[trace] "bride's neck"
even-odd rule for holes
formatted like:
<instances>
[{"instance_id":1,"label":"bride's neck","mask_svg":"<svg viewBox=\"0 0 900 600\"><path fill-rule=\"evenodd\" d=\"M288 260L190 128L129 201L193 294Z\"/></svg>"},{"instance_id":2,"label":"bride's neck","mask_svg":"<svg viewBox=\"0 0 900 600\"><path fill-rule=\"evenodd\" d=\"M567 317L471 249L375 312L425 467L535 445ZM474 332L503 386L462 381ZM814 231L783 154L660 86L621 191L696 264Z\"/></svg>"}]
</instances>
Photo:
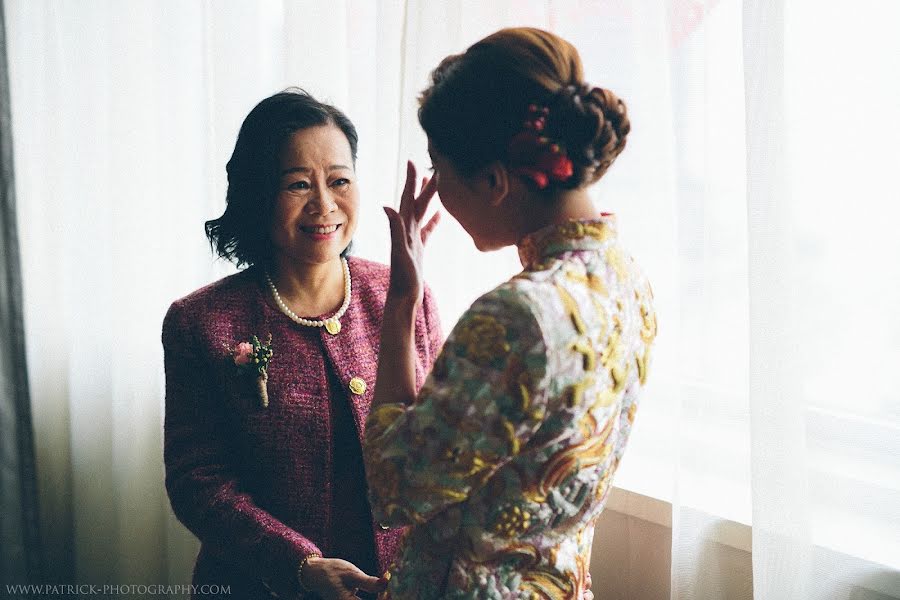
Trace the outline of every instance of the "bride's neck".
<instances>
[{"instance_id":1,"label":"bride's neck","mask_svg":"<svg viewBox=\"0 0 900 600\"><path fill-rule=\"evenodd\" d=\"M599 219L601 212L595 206L586 189L563 190L550 202L543 198L528 198L529 207L522 220L522 229L520 239L528 234L554 224L561 224L573 220Z\"/></svg>"}]
</instances>

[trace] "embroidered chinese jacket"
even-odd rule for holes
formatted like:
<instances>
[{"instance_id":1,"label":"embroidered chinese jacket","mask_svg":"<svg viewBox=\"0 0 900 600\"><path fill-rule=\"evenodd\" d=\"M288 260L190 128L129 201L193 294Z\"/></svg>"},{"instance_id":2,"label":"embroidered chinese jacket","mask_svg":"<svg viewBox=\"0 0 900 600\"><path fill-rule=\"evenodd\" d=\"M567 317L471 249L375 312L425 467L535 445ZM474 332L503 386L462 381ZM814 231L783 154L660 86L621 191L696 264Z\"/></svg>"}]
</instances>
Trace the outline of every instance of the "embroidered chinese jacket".
<instances>
[{"instance_id":1,"label":"embroidered chinese jacket","mask_svg":"<svg viewBox=\"0 0 900 600\"><path fill-rule=\"evenodd\" d=\"M604 506L612 478L624 452L647 371L656 325L650 285L618 242L613 216L594 221L576 221L535 232L518 247L524 271L477 300L455 326L413 406L386 404L375 407L369 416L364 453L375 517L391 525L412 525L396 562L390 569L389 598L582 598L595 521Z\"/></svg>"}]
</instances>

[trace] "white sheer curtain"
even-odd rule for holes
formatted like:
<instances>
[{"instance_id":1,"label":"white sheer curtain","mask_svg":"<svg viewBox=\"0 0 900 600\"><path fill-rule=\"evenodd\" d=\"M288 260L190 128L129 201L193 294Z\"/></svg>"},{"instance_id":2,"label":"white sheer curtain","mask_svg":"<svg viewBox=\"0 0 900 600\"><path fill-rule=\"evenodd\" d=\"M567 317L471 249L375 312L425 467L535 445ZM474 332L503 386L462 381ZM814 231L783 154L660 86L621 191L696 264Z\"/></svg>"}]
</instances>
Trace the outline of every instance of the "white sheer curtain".
<instances>
[{"instance_id":1,"label":"white sheer curtain","mask_svg":"<svg viewBox=\"0 0 900 600\"><path fill-rule=\"evenodd\" d=\"M673 49L671 74L678 92L675 97L679 230L680 267L679 396L677 492L673 500L673 598L749 598L751 578L755 598L875 598L900 596L900 452L897 403L898 316L900 273L895 260L900 246L889 225L899 216L900 187L891 172L900 162L900 150L890 141L900 128L900 47L889 23L899 22L900 6L887 2L831 3L726 0L706 3L678 2L669 9L674 22L695 22L694 33Z\"/></svg>"},{"instance_id":2,"label":"white sheer curtain","mask_svg":"<svg viewBox=\"0 0 900 600\"><path fill-rule=\"evenodd\" d=\"M364 192L356 253L384 261L389 247L381 205L395 200L405 157L428 167L423 137L415 120L416 96L437 61L504 25L533 25L557 31L581 49L588 81L614 90L627 101L633 126L627 150L594 191L599 206L618 212L625 241L653 280L661 326L650 384L617 486L672 504L672 598L900 598L900 464L898 395L900 351L900 238L894 233L900 190L894 174L900 163L900 42L894 32L900 9L889 0L846 3L672 0L316 2L6 0L28 349L46 543L59 580L95 583L187 583L197 544L170 515L162 484L160 323L168 302L232 270L210 259L201 223L221 213L224 203L224 168L242 118L259 98L297 84L346 110L361 131L359 174ZM474 298L517 270L514 251L479 255L460 228L447 219L435 234L427 267L447 329ZM619 528L612 546L637 573L656 550L638 529ZM652 598L668 596L668 584L646 592L594 590L599 597ZM595 553L594 569L602 569L606 558Z\"/></svg>"}]
</instances>

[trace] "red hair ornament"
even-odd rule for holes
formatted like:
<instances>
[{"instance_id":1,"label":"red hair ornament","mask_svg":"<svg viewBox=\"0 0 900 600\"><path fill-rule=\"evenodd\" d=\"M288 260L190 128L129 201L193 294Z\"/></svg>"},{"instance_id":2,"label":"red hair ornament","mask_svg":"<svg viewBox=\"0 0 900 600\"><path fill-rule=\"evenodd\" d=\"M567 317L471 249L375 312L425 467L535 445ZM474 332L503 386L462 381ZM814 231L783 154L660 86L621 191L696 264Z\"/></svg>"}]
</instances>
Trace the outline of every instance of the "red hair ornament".
<instances>
[{"instance_id":1,"label":"red hair ornament","mask_svg":"<svg viewBox=\"0 0 900 600\"><path fill-rule=\"evenodd\" d=\"M552 182L565 182L573 175L573 165L560 146L541 134L546 125L546 119L550 109L532 104L529 108L529 117L523 124L524 129L515 135L510 141L508 148L508 155L512 172L531 181L542 191Z\"/></svg>"}]
</instances>

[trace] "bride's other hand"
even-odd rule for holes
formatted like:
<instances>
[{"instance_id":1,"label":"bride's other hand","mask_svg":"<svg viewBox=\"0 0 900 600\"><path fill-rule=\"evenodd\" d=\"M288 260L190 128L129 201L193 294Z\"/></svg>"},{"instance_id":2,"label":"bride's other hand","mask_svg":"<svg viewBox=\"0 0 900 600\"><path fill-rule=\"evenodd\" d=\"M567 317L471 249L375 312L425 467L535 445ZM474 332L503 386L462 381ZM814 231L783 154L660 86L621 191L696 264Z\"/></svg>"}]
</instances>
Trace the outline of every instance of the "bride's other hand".
<instances>
[{"instance_id":1,"label":"bride's other hand","mask_svg":"<svg viewBox=\"0 0 900 600\"><path fill-rule=\"evenodd\" d=\"M426 223L422 223L431 200L435 194L437 187L436 179L424 179L418 195L414 192L417 180L416 169L412 162L408 160L406 182L401 198L399 212L387 206L384 209L389 221L392 243L391 260L390 293L412 300L416 305L422 301L424 290L423 267L424 246L440 219L439 211Z\"/></svg>"}]
</instances>

